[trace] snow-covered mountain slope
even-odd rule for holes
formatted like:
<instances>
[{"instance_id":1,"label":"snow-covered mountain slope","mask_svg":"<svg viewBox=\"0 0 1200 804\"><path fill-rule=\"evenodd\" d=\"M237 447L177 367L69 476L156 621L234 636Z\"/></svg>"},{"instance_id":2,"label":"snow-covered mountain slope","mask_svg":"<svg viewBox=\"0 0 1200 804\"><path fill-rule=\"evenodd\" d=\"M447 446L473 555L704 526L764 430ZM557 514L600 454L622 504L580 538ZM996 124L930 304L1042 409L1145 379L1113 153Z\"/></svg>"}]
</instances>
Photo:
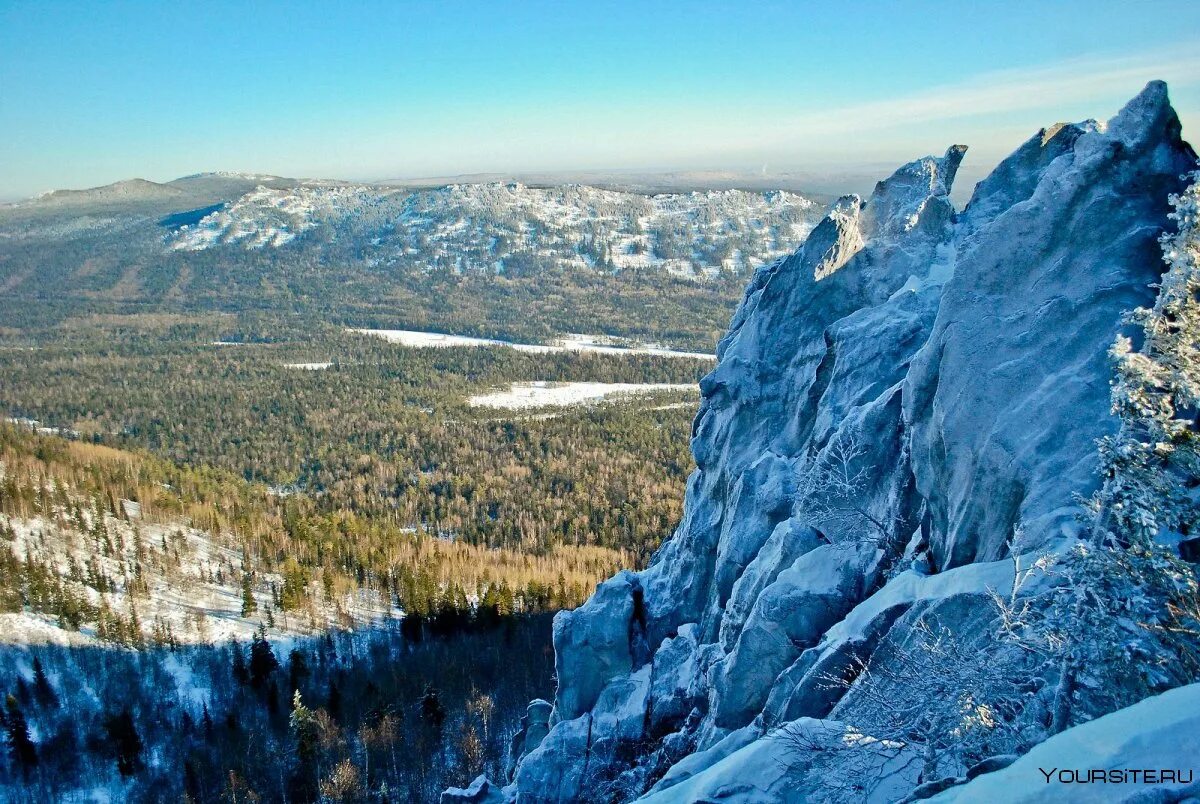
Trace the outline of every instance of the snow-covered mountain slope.
<instances>
[{"instance_id":1,"label":"snow-covered mountain slope","mask_svg":"<svg viewBox=\"0 0 1200 804\"><path fill-rule=\"evenodd\" d=\"M87 507L72 515L65 511L54 517L15 518L0 513L0 526L13 538L0 544L23 562L36 562L62 581L65 589L89 606L106 610L111 623L137 623L144 639L172 644L219 643L234 639L247 640L265 623L274 637L314 634L352 622L365 626L398 614L390 600L374 594L349 595L340 606L349 618L332 609L288 614L277 610L268 616L275 592L282 587L283 579L278 573L254 572L249 590L258 607L243 617L243 556L232 534L217 534L194 527L184 520L141 522L138 504L123 500L123 516L104 513L99 521ZM115 636L98 633L95 626L72 627L59 619L31 611L0 614L0 644L31 645L45 643L79 645L112 643Z\"/></svg>"},{"instance_id":2,"label":"snow-covered mountain slope","mask_svg":"<svg viewBox=\"0 0 1200 804\"><path fill-rule=\"evenodd\" d=\"M701 382L702 402L692 432L697 469L689 480L684 519L648 569L607 580L583 608L557 615L554 632L558 686L548 726L513 741L520 759L504 789L476 784L473 800L557 801L631 799L648 792L651 801L895 800L922 780L920 760L881 773L880 764L903 755L903 747L871 740L881 701L895 707L918 694L903 681L904 658L930 621L940 623L939 649L970 657L994 653L990 591L1012 586L1012 553L1055 549L1077 532L1078 498L1097 488L1097 437L1113 432L1106 353L1130 308L1149 303L1163 266L1156 240L1168 225L1168 198L1195 162L1161 83L1152 83L1110 122L1055 126L1037 133L978 185L968 207L957 213L948 198L964 147L906 164L865 198L840 198L795 254L758 269L718 351L719 365ZM860 746L855 766L821 766L831 744ZM871 683L854 683L863 667L876 667Z\"/></svg>"},{"instance_id":3,"label":"snow-covered mountain slope","mask_svg":"<svg viewBox=\"0 0 1200 804\"><path fill-rule=\"evenodd\" d=\"M321 600L306 600L305 605L281 606L281 593L288 585L280 570L248 564L242 535L207 509L168 483L150 477L139 455L77 442L78 433L40 426L32 420L9 420L17 427L3 432L5 449L0 449L0 573L0 645L62 644L67 645L200 644L250 638L263 625L275 636L318 634L337 627L370 626L403 614L388 594L372 590L338 588ZM111 477L114 465L129 476L140 476L144 485L137 503L99 485L98 478Z\"/></svg>"},{"instance_id":4,"label":"snow-covered mountain slope","mask_svg":"<svg viewBox=\"0 0 1200 804\"><path fill-rule=\"evenodd\" d=\"M418 260L428 268L443 266L459 272L526 273L544 268L661 269L685 276L751 268L794 247L809 231L819 211L811 200L789 192L756 193L732 190L649 196L576 185L538 189L517 184L454 185L436 189L409 191L378 187L313 183L289 188L257 187L226 207L172 233L169 246L177 250L201 250L227 244L248 248L277 247L304 237L311 242L346 241L365 243L376 261Z\"/></svg>"}]
</instances>

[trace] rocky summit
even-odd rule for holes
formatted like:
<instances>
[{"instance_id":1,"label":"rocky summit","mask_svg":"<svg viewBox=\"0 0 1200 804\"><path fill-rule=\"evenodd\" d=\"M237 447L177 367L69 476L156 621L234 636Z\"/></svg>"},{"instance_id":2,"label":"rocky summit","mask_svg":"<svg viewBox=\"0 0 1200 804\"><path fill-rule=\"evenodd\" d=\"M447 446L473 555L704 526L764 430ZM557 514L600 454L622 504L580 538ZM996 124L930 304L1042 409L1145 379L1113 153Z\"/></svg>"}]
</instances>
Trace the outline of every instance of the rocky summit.
<instances>
[{"instance_id":1,"label":"rocky summit","mask_svg":"<svg viewBox=\"0 0 1200 804\"><path fill-rule=\"evenodd\" d=\"M904 165L866 197L839 198L797 251L757 270L718 350L719 364L703 381L691 444L697 466L688 483L684 518L648 568L606 580L582 608L557 615L554 627L558 689L552 706L536 701L514 743L509 777L446 792L442 801L714 800L753 801L807 800L818 761L831 742L872 741L867 721L880 688L839 682L869 664L903 696L902 649L934 614L949 649L977 655L993 650L989 593L1011 589L1016 556L1054 552L1078 535L1082 499L1099 486L1096 441L1118 427L1110 408L1110 348L1131 309L1152 303L1163 264L1157 240L1171 226L1169 201L1196 163L1162 83L1151 83L1110 121L1057 125L1035 133L979 184L966 208L957 212L948 197L965 146ZM921 765L880 742L865 760L884 783L853 789L860 799L889 800L939 793L918 776Z\"/></svg>"}]
</instances>

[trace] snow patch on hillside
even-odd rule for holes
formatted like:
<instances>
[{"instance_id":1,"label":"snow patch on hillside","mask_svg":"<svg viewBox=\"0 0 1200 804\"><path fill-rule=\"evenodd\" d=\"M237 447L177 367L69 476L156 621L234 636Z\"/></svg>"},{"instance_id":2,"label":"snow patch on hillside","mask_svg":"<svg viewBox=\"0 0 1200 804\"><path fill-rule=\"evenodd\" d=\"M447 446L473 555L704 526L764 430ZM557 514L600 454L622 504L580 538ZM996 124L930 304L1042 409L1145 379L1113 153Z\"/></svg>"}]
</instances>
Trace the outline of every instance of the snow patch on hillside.
<instances>
[{"instance_id":1,"label":"snow patch on hillside","mask_svg":"<svg viewBox=\"0 0 1200 804\"><path fill-rule=\"evenodd\" d=\"M42 517L20 518L0 514L0 523L10 525L16 537L5 545L21 560L32 558L51 567L68 586L94 606L107 606L114 616L127 620L134 611L148 642L156 630L179 643L209 643L249 639L262 624L277 638L316 633L346 622L374 623L399 614L388 600L363 592L338 602L345 615L330 609L286 613L272 607L273 591L282 587L282 578L275 573L255 572L251 588L259 609L249 616L242 616L242 557L232 535L216 535L181 523L141 521L139 505L124 505L128 520L107 515L97 528L90 511L82 510L83 527L64 512L51 519ZM101 640L92 625L73 632L51 617L25 612L0 615L0 644L95 644Z\"/></svg>"}]
</instances>

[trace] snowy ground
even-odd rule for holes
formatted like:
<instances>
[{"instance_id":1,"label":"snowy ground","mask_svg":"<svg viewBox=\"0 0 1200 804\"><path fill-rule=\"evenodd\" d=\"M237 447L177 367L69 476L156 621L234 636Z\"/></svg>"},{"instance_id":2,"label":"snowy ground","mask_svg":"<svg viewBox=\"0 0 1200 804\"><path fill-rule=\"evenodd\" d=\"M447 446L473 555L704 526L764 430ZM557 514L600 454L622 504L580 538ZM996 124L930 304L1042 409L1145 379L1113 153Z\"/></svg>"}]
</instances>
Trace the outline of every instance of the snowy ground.
<instances>
[{"instance_id":1,"label":"snowy ground","mask_svg":"<svg viewBox=\"0 0 1200 804\"><path fill-rule=\"evenodd\" d=\"M652 355L668 357L715 360L714 354L673 350L656 344L626 344L622 340L608 336L598 335L573 334L557 339L550 344L523 344L491 339L407 330L351 328L349 332L379 337L392 343L415 348L430 348L464 346L504 346L527 353L586 352L620 355Z\"/></svg>"},{"instance_id":2,"label":"snowy ground","mask_svg":"<svg viewBox=\"0 0 1200 804\"><path fill-rule=\"evenodd\" d=\"M95 606L105 602L114 615L127 619L133 606L147 639L157 623L168 628L179 643L210 643L249 639L262 624L276 638L316 633L346 620L333 608L287 613L276 611L268 618L272 589L281 586L279 575L259 572L254 575L253 591L259 611L243 618L241 588L242 560L232 535L217 535L179 523L141 521L137 504L124 506L131 515L129 522L105 515L106 539L99 539L62 517L21 519L0 515L14 529L16 537L9 547L21 559L31 556L55 566L61 578L81 577L85 574L102 574L113 588L102 595L83 581L68 581ZM0 614L0 644L89 644L98 642L94 627L88 626L77 632L65 630L54 618L35 613ZM372 623L400 614L389 602L370 592L339 600L337 605L354 623ZM149 591L143 595L130 592L137 566L141 566Z\"/></svg>"},{"instance_id":3,"label":"snowy ground","mask_svg":"<svg viewBox=\"0 0 1200 804\"><path fill-rule=\"evenodd\" d=\"M636 395L664 391L695 391L695 384L662 384L571 382L535 382L514 382L508 390L472 396L468 401L472 407L486 407L515 410L542 407L564 407L588 403L615 397Z\"/></svg>"}]
</instances>

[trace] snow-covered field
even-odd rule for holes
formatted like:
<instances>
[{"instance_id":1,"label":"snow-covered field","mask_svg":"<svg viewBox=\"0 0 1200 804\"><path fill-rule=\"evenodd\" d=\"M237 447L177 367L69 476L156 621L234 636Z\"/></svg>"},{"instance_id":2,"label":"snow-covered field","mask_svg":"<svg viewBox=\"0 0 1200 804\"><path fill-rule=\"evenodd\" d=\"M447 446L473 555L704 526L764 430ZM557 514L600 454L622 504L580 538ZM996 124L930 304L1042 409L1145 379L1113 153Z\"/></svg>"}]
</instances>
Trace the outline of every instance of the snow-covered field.
<instances>
[{"instance_id":1,"label":"snow-covered field","mask_svg":"<svg viewBox=\"0 0 1200 804\"><path fill-rule=\"evenodd\" d=\"M543 407L564 407L588 403L615 397L628 396L664 391L695 391L695 384L609 383L585 382L535 382L514 382L508 390L473 396L468 399L470 406L516 410Z\"/></svg>"},{"instance_id":2,"label":"snow-covered field","mask_svg":"<svg viewBox=\"0 0 1200 804\"><path fill-rule=\"evenodd\" d=\"M543 269L656 270L688 278L716 275L723 270L749 270L796 248L815 224L821 209L812 201L794 193L729 190L647 195L574 185L538 189L518 184L467 184L420 190L358 185L312 183L289 188L258 187L228 205L166 235L172 250L195 251L224 246L254 249L281 247L291 243L354 242L369 247L369 259L386 264L401 261L429 270L445 266L457 272L527 273Z\"/></svg>"},{"instance_id":3,"label":"snow-covered field","mask_svg":"<svg viewBox=\"0 0 1200 804\"><path fill-rule=\"evenodd\" d=\"M523 344L500 340L407 330L353 328L348 330L353 333L375 336L396 344L417 348L429 348L467 346L504 346L519 351L539 354L576 351L620 355L633 355L637 354L709 360L715 360L715 354L674 350L654 344L642 344L624 345L620 340L606 336L575 334L554 340L551 344Z\"/></svg>"}]
</instances>

